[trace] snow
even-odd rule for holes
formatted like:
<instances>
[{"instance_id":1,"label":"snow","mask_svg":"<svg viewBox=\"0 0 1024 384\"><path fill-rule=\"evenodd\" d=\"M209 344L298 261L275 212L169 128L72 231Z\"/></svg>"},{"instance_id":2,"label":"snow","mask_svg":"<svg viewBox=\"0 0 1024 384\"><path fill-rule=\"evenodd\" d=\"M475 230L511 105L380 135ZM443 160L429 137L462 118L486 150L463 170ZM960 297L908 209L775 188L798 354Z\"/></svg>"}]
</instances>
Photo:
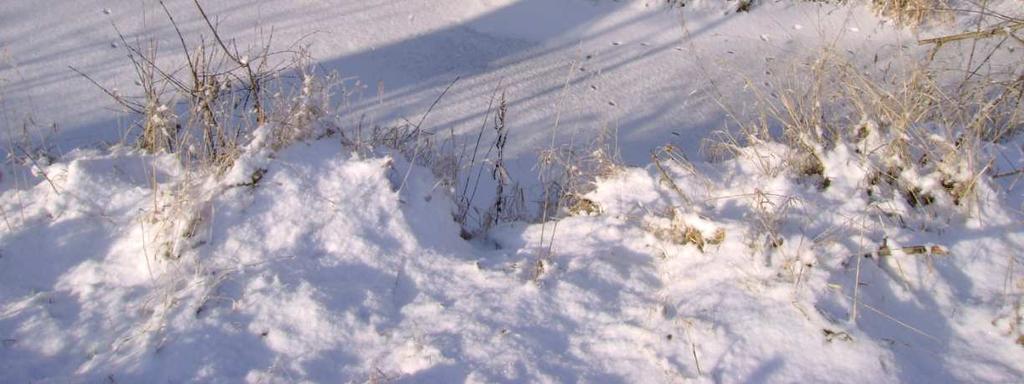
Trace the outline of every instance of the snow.
<instances>
[{"instance_id":1,"label":"snow","mask_svg":"<svg viewBox=\"0 0 1024 384\"><path fill-rule=\"evenodd\" d=\"M259 28L272 28L279 46L308 43L318 65L348 78L347 123L356 124L360 118L382 125L418 118L455 77L461 78L430 115L431 130L475 136L492 92L500 84L507 86L510 108L509 127L516 137L508 150L512 173L520 178L529 177L538 149L550 143L556 110L563 117L555 135L559 144L591 136L607 126L619 130L622 144L626 161L638 165L647 162L647 149L670 142L695 153L699 138L720 127L723 113L711 97L714 83L741 107L750 99L741 87L745 77L756 77L789 56L799 56L830 41L869 60L874 53L884 54L904 36L861 7L841 8L811 4L767 4L756 14L726 14L727 5L714 2L690 7L683 24L677 12L665 10L661 1L510 0L318 1L285 4L231 0L207 3L208 13L220 17L223 34L238 41L258 41ZM168 63L180 62L177 37L156 2L119 2L91 0L39 10L30 2L15 2L4 10L13 19L2 28L9 39L1 40L0 77L9 83L0 89L9 127L19 127L31 116L30 131L48 144L64 151L101 141L114 142L127 135L130 121L100 90L67 68L73 66L105 85L125 93L136 88L123 48L110 48L110 43L120 43L112 24L132 39L157 39L161 59ZM197 37L205 28L189 1L168 1L186 36ZM834 26L855 25L863 32L854 35ZM38 24L52 25L52 33L33 33ZM9 128L1 134L12 138L20 132ZM798 21L807 27L801 30L791 28ZM110 16L100 11L110 7Z\"/></svg>"},{"instance_id":2,"label":"snow","mask_svg":"<svg viewBox=\"0 0 1024 384\"><path fill-rule=\"evenodd\" d=\"M8 190L1 199L17 230L3 233L0 265L3 305L0 329L6 341L1 360L10 380L221 381L608 381L667 382L694 379L719 382L868 380L875 381L1011 381L1020 375L1023 350L991 323L1002 310L1003 282L979 277L1003 275L1007 256L1024 247L1024 237L1018 229L995 236L958 235L957 241L922 232L892 234L893 247L925 240L952 246L947 256L902 256L864 260L860 278L862 313L856 324L848 322L854 261L865 251L857 234L824 242L818 239L866 203L831 204L848 198L856 173L837 177L831 189L817 194L783 176L750 183L758 168L740 160L715 166L729 170L713 189L679 175L688 195L710 202L681 219L702 229L724 228L726 240L703 250L659 239L647 226L678 202L654 168L629 168L602 181L588 197L602 208L601 215L568 217L556 223L554 248L539 274L535 266L543 252L540 235L554 224L505 224L493 230L485 242L465 243L451 217L454 206L423 169L413 173L400 195L397 190L408 164L394 156L363 158L332 139L296 144L270 157L258 154L241 159L229 175L267 169L256 186L240 186L232 175L206 186L210 193L196 195L200 223L175 260L154 254L158 240L149 218L168 204L155 190L171 181L151 186L142 175L151 166L176 167L161 157L90 154L46 169L61 191L77 191L78 197L52 193L44 181L31 190ZM759 190L773 197L804 189L797 209L829 214L782 214L783 245L772 252L751 252L757 202L748 196ZM1019 228L1019 215L994 205L983 228ZM951 234L972 234L970 222L944 230Z\"/></svg>"},{"instance_id":3,"label":"snow","mask_svg":"<svg viewBox=\"0 0 1024 384\"><path fill-rule=\"evenodd\" d=\"M127 146L98 144L118 140L128 122L100 92L65 68L70 64L119 89L132 89L130 74L109 22L134 38L154 37L173 48L175 37L156 2L85 1L41 7L30 1L11 1L0 14L0 109L4 114L4 143L20 140L22 122L42 152L7 161L0 170L0 382L1013 382L1024 376L1020 305L1024 283L1018 270L1024 245L1024 193L1017 177L979 182L975 205L965 209L941 193L928 207L912 207L900 197L876 198L866 193L872 159L845 143L821 154L829 186L782 168L791 150L780 143L753 143L725 162L651 162L651 149L671 143L681 158L698 159L699 139L726 122L712 94L717 93L747 113L751 96L744 82L782 62L813 54L822 41L836 41L858 65L889 65L886 54L910 37L859 6L767 3L749 13L733 14L718 2L696 2L683 17L656 1L606 2L547 0L208 2L227 34L245 42L256 25L275 27L275 40L290 42L307 35L320 66L350 76L345 85L358 95L341 106L342 124L368 116L378 124L418 119L455 77L460 78L427 119L430 131L474 137L494 89L503 83L510 98L510 167L515 179L533 182L537 152L555 143L581 142L612 128L625 163L601 175L583 197L597 209L544 222L504 222L468 241L454 217L458 207L444 182L397 150L344 144L339 135L315 135L275 150L269 124L256 130L239 158L221 173L194 170L171 155L144 154ZM1024 144L1019 137L982 148L999 172L1022 167ZM904 176L929 190L942 190L938 180L908 168ZM182 16L184 33L202 31L201 20ZM190 15L189 1L169 1L172 13ZM898 251L923 244L922 255ZM39 24L53 25L47 33L33 32Z\"/></svg>"}]
</instances>

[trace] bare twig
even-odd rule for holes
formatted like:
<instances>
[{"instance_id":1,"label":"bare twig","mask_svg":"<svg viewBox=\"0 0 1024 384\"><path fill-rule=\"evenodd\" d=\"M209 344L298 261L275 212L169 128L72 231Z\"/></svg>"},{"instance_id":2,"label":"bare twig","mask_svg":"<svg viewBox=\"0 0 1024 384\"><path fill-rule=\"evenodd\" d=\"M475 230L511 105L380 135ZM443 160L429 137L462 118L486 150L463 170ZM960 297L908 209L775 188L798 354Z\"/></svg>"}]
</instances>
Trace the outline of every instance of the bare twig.
<instances>
[{"instance_id":1,"label":"bare twig","mask_svg":"<svg viewBox=\"0 0 1024 384\"><path fill-rule=\"evenodd\" d=\"M142 107L136 103L129 101L116 93L101 85L98 82L88 75L72 66L67 67L87 80L100 89L118 103L130 111L137 114L142 114Z\"/></svg>"},{"instance_id":2,"label":"bare twig","mask_svg":"<svg viewBox=\"0 0 1024 384\"><path fill-rule=\"evenodd\" d=\"M932 38L918 40L918 45L926 45L935 44L940 45L952 42L970 39L980 39L1004 35L1011 35L1024 27L1024 21L1015 21L1017 22L1006 21L998 24L987 29L968 32Z\"/></svg>"}]
</instances>

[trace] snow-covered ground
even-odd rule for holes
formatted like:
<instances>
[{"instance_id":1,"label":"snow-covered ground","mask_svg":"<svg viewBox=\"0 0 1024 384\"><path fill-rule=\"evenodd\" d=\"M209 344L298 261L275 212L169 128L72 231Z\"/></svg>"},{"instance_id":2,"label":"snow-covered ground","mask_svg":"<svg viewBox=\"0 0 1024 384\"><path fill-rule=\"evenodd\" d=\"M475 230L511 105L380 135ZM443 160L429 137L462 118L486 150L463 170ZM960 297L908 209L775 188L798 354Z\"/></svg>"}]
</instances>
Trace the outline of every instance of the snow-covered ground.
<instances>
[{"instance_id":1,"label":"snow-covered ground","mask_svg":"<svg viewBox=\"0 0 1024 384\"><path fill-rule=\"evenodd\" d=\"M353 96L342 101L340 127L366 119L382 126L419 118L457 77L424 124L430 131L474 138L497 88L508 95L509 165L535 200L537 153L555 143L585 142L610 130L625 163L605 169L581 201L588 205L549 222L506 222L465 241L452 192L426 168L411 164L400 151L344 145L336 136L305 140L275 151L266 141L268 126L258 129L238 160L222 175L197 174L170 155L147 155L123 146L102 146L125 135L131 121L99 90L66 67L73 66L112 88L133 89L131 72L111 23L131 38L157 38L164 47L174 47L176 36L155 1L86 0L49 5L17 0L0 5L0 101L6 144L25 133L54 156L3 165L0 182L0 382L1016 382L1024 375L1021 323L1024 185L1013 176L977 184L975 203L967 210L942 195L924 209L878 187L890 200L864 193L869 171L856 147L839 145L823 156L828 188L783 172L765 172L789 150L774 142L749 147L750 155L716 163L677 161L650 164L652 149L672 143L676 159L699 159L700 140L727 123L716 95L744 114L754 99L745 83L815 53L830 42L864 70L891 65L914 34L883 21L861 6L768 2L748 13L723 12L731 3L700 2L683 13L666 9L661 1L508 0L213 2L207 5L225 34L246 42L257 25L275 29L275 42L307 41L320 68L341 72ZM988 147L998 171L1021 168L1024 142L1017 138ZM189 1L168 1L187 36L203 29ZM175 60L175 51L166 48L161 59Z\"/></svg>"},{"instance_id":2,"label":"snow-covered ground","mask_svg":"<svg viewBox=\"0 0 1024 384\"><path fill-rule=\"evenodd\" d=\"M421 168L403 183L407 163L395 157L362 158L331 139L295 145L270 157L266 151L251 151L220 181L207 181L183 202L167 191L180 176L173 158L79 152L70 161L46 168L54 186L41 182L29 190L8 190L1 196L7 220L0 263L0 331L4 337L0 358L6 382L282 381L533 382L672 382L693 380L719 382L871 381L876 382L1011 382L1021 377L1024 348L1015 344L1015 313L1012 262L1024 247L1019 211L1003 208L1004 194L984 188L981 206L986 218L956 221L935 232L907 232L880 225L848 222L868 208L866 198L855 198L863 172L852 166L825 192L782 176L764 179L753 162L738 160L707 167L709 179L671 167L686 197L703 203L688 209L655 169L626 168L599 182L589 198L602 212L538 224L505 224L472 243L461 239L449 196ZM937 243L943 250L869 258L881 236L889 236L890 247ZM781 246L767 253L750 244L764 239L757 222L776 214ZM703 250L672 237L681 222L708 238ZM169 232L160 217L181 211L195 212ZM861 313L856 323L849 321L855 293ZM255 185L247 185L255 168L267 171ZM830 162L850 161L838 153Z\"/></svg>"},{"instance_id":3,"label":"snow-covered ground","mask_svg":"<svg viewBox=\"0 0 1024 384\"><path fill-rule=\"evenodd\" d=\"M537 149L550 143L556 110L562 116L556 136L559 142L588 137L605 128L617 129L626 161L645 164L650 147L670 143L695 152L700 138L723 124L720 108L711 99L713 83L741 105L749 100L741 86L746 77L758 78L776 62L789 63L794 56L809 55L826 42L838 40L841 48L862 56L866 63L876 54L883 56L907 36L877 19L864 7L840 8L810 4L768 4L752 14L725 12L731 5L716 5L686 13L685 24L678 12L667 10L660 1L520 0L453 0L373 1L324 0L288 2L210 1L208 12L220 19L222 34L241 42L257 41L258 28L273 29L278 48L297 42L309 43L312 55L326 71L335 70L350 80L349 118L354 123L361 119L384 125L404 119L415 121L456 77L461 77L426 121L432 131L476 134L494 89L505 86L510 105L511 161L524 176L535 161ZM88 81L67 68L72 65L105 86L129 93L135 87L133 74L114 25L131 39L158 39L162 60L179 60L177 37L156 1L86 0L43 7L29 1L13 1L4 6L0 45L0 102L4 102L5 135L18 135L26 118L32 118L27 128L63 151L104 140L119 140L131 121L115 111L116 104ZM168 1L186 35L195 36L205 28L189 1Z\"/></svg>"}]
</instances>

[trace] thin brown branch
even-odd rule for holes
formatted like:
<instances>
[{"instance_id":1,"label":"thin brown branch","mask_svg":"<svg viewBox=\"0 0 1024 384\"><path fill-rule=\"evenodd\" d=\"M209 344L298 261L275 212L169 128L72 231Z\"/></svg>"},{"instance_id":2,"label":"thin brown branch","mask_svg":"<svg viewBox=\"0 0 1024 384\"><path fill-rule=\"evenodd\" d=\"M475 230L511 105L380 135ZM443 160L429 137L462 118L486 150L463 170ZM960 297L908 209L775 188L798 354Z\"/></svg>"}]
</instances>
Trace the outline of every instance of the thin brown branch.
<instances>
[{"instance_id":1,"label":"thin brown branch","mask_svg":"<svg viewBox=\"0 0 1024 384\"><path fill-rule=\"evenodd\" d=\"M100 84L94 79L88 75L72 66L67 67L89 81L117 102L132 112L140 114L142 113L142 107L137 105L129 101Z\"/></svg>"},{"instance_id":2,"label":"thin brown branch","mask_svg":"<svg viewBox=\"0 0 1024 384\"><path fill-rule=\"evenodd\" d=\"M940 45L952 42L970 39L982 39L995 36L1010 35L1024 27L1024 21L1017 21L1013 22L1008 22L1000 23L987 29L957 34L919 40L917 44L922 45L936 44Z\"/></svg>"}]
</instances>

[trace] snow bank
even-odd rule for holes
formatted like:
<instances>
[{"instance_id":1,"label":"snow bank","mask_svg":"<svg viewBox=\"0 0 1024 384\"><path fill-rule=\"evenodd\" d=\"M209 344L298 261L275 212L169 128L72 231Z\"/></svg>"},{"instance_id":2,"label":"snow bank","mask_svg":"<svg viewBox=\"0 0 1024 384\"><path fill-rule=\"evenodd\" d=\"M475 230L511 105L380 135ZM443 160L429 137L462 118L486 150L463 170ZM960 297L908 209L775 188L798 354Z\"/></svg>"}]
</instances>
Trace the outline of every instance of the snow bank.
<instances>
[{"instance_id":1,"label":"snow bank","mask_svg":"<svg viewBox=\"0 0 1024 384\"><path fill-rule=\"evenodd\" d=\"M666 166L679 190L666 186L657 167L626 169L598 183L588 197L602 213L541 224L505 224L473 243L461 240L449 196L419 166L398 192L408 165L401 157L361 157L329 139L294 145L274 154L256 152L242 157L224 177L197 182L168 158L123 153L81 153L44 168L54 187L40 178L33 187L7 189L0 200L11 226L0 232L0 366L9 380L63 382L300 381L323 382L390 380L417 382L572 381L671 382L689 380L724 382L771 381L1011 381L1022 374L1024 349L1015 344L1014 296L1005 295L1004 276L1024 245L1019 216L992 189L985 189L986 222L953 218L942 231L903 230L864 222L866 202L854 168L841 171L827 190L786 176L759 177L756 165L742 159L693 169ZM948 254L872 256L884 235L892 248L925 243L941 246ZM686 227L707 238L700 248L658 229ZM165 226L170 212L179 212L189 225ZM858 321L849 322L854 294L858 297ZM550 251L541 239L553 233L555 240ZM845 164L838 150L826 162ZM194 186L186 193L174 188L184 183ZM715 173L696 172L714 166Z\"/></svg>"}]
</instances>

